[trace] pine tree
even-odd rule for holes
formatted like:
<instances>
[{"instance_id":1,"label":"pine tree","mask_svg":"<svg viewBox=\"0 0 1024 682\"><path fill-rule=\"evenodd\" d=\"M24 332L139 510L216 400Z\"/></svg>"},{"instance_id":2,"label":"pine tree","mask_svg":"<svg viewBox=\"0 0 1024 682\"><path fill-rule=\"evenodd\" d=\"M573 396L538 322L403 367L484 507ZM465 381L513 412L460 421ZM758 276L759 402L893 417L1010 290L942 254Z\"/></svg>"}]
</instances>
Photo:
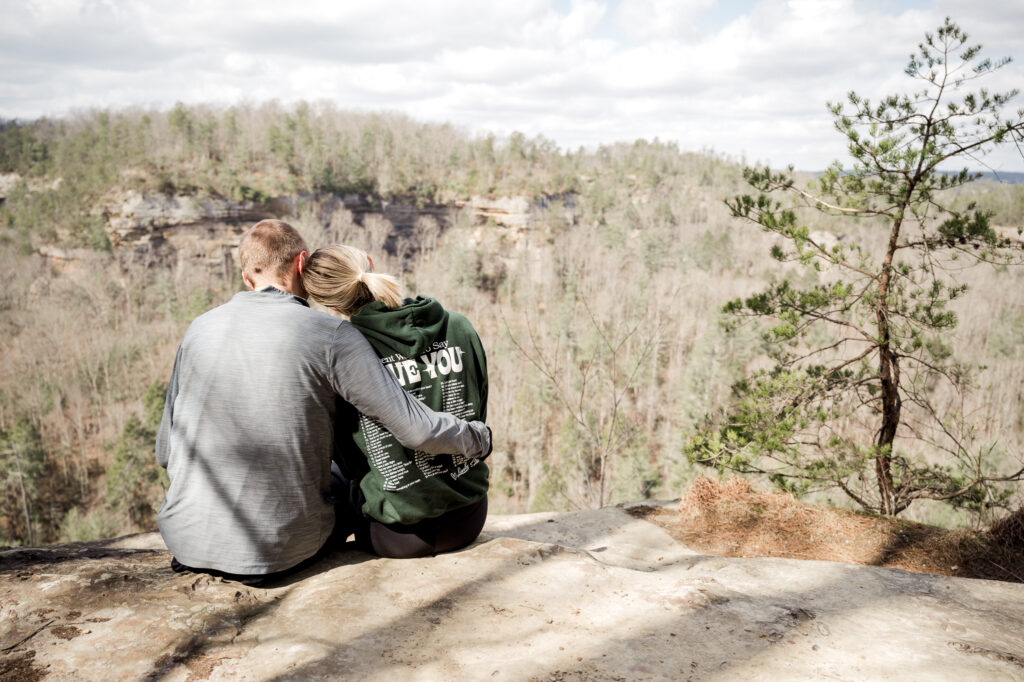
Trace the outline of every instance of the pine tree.
<instances>
[{"instance_id":1,"label":"pine tree","mask_svg":"<svg viewBox=\"0 0 1024 682\"><path fill-rule=\"evenodd\" d=\"M945 172L951 163L979 162L995 148L1024 142L1024 109L1008 116L1005 109L1018 90L998 94L973 85L1010 62L981 59L981 46L968 44L968 36L948 18L935 33L928 33L904 69L920 91L888 96L875 104L851 91L845 103L828 105L837 130L846 138L853 165L845 169L838 161L805 190L796 185L792 172L745 168L745 179L756 191L727 201L732 214L782 238L771 252L777 260L792 262L804 276L784 278L753 297L728 303L724 310L736 317L771 320L767 335L776 365L734 386L734 403L721 420L712 418L686 448L690 460L724 469L768 475L780 487L798 492L838 487L866 510L896 516L917 499L941 500L975 509L1007 501L1010 491L998 484L1021 480L1024 470L999 472L989 456L994 447L979 444L959 401L941 400L940 394L962 396L970 385L971 367L955 359L948 337L958 320L949 304L968 291L956 276L967 264L1022 262L1021 237L996 230L990 223L991 215L971 205L964 210L954 208L950 191L980 177L971 171ZM808 228L808 221L821 214L853 224L848 232L866 236L830 241ZM904 446L921 441L929 455L913 454Z\"/></svg>"}]
</instances>

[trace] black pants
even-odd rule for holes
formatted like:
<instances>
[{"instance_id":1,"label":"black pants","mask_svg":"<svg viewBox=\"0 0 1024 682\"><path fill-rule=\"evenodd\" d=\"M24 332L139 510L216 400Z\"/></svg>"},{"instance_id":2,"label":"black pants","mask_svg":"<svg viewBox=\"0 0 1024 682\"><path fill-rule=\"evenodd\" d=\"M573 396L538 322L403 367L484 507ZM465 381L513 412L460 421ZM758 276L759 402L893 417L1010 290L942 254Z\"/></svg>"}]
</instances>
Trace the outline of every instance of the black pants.
<instances>
[{"instance_id":1,"label":"black pants","mask_svg":"<svg viewBox=\"0 0 1024 682\"><path fill-rule=\"evenodd\" d=\"M486 520L487 512L487 497L485 496L475 503L411 525L385 524L375 521L369 522L369 537L373 552L381 557L396 558L413 558L429 556L462 548L473 542L479 535Z\"/></svg>"},{"instance_id":2,"label":"black pants","mask_svg":"<svg viewBox=\"0 0 1024 682\"><path fill-rule=\"evenodd\" d=\"M385 558L414 558L431 556L461 548L473 542L482 530L487 514L487 496L472 504L414 524L385 524L363 517L361 509L363 499L357 485L346 478L335 463L332 467L332 492L336 500L336 520L334 538L336 543L343 542L348 535L354 533L357 544L361 549Z\"/></svg>"}]
</instances>

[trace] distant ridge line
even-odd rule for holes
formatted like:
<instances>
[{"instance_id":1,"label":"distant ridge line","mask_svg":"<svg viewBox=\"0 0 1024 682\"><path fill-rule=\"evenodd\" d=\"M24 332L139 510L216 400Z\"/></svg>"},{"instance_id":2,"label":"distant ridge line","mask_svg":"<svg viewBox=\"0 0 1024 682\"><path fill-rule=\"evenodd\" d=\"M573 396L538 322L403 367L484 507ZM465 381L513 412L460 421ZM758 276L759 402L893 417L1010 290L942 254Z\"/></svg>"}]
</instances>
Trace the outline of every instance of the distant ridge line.
<instances>
[{"instance_id":1,"label":"distant ridge line","mask_svg":"<svg viewBox=\"0 0 1024 682\"><path fill-rule=\"evenodd\" d=\"M1012 184L1024 184L1024 172L1003 172L995 173L986 171L982 173L981 179L985 179L1009 183Z\"/></svg>"},{"instance_id":2,"label":"distant ridge line","mask_svg":"<svg viewBox=\"0 0 1024 682\"><path fill-rule=\"evenodd\" d=\"M1002 172L982 171L979 180L990 180L1010 184L1024 184L1024 172ZM956 175L959 171L937 171L945 175ZM820 176L824 171L814 171L812 174L816 177ZM845 169L843 173L850 172Z\"/></svg>"}]
</instances>

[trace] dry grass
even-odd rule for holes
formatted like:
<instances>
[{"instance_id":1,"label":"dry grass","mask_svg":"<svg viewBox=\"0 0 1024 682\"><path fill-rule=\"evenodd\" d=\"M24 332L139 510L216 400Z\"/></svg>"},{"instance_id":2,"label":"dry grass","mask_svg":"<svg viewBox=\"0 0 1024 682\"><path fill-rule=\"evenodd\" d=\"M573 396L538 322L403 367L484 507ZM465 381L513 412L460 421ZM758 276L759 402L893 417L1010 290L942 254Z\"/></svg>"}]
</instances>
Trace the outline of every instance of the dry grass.
<instances>
[{"instance_id":1,"label":"dry grass","mask_svg":"<svg viewBox=\"0 0 1024 682\"><path fill-rule=\"evenodd\" d=\"M697 551L725 557L776 557L834 561L895 568L921 573L1024 582L1024 509L1020 509L986 531L948 530L923 524L805 504L787 494L757 490L747 480L737 477L722 482L703 477L696 479L676 509L657 507L634 507L630 512L660 525L676 539Z\"/></svg>"}]
</instances>

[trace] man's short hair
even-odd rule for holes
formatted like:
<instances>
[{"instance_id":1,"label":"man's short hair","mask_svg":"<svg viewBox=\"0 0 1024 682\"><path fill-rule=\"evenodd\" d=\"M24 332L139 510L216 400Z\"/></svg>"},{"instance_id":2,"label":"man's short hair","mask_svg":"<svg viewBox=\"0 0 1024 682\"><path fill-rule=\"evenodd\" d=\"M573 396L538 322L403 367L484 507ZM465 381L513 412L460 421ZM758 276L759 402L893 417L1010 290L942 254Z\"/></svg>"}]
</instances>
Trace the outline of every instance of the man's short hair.
<instances>
[{"instance_id":1,"label":"man's short hair","mask_svg":"<svg viewBox=\"0 0 1024 682\"><path fill-rule=\"evenodd\" d=\"M242 273L251 281L257 275L279 278L284 276L296 256L303 251L309 251L305 241L294 227L283 221L274 219L266 219L255 224L243 237L239 246L239 257Z\"/></svg>"}]
</instances>

